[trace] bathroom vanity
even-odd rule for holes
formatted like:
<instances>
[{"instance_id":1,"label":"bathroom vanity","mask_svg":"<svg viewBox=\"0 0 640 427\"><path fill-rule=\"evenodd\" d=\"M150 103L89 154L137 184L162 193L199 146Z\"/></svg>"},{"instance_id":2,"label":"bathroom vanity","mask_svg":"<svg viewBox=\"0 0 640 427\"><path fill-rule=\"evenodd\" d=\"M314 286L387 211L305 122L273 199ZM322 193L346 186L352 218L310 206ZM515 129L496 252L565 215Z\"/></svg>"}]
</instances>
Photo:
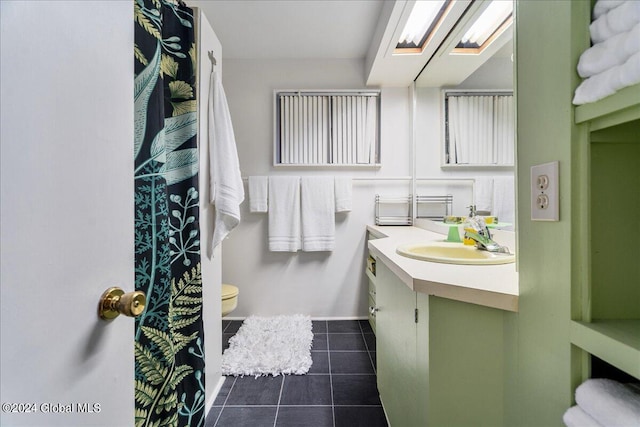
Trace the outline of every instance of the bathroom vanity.
<instances>
[{"instance_id":1,"label":"bathroom vanity","mask_svg":"<svg viewBox=\"0 0 640 427\"><path fill-rule=\"evenodd\" d=\"M368 231L371 238L368 243L370 253L376 260L376 320L378 388L385 411L391 426L431 426L454 425L503 426L504 378L504 315L517 311L518 295L518 281L515 264L491 265L457 265L437 263L407 258L396 253L396 248L403 243L444 240L444 235L414 227L383 227L369 226Z\"/></svg>"}]
</instances>

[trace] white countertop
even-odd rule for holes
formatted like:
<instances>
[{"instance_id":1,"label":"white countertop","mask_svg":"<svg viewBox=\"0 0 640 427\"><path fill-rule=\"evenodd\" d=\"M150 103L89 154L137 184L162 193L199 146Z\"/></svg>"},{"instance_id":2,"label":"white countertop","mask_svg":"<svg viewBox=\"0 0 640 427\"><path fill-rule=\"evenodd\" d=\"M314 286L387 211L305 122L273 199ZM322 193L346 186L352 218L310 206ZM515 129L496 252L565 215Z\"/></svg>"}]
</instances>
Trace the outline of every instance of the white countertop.
<instances>
[{"instance_id":1,"label":"white countertop","mask_svg":"<svg viewBox=\"0 0 640 427\"><path fill-rule=\"evenodd\" d=\"M367 226L369 233L377 238L368 242L369 251L392 271L412 290L431 295L516 312L518 308L518 276L515 263L498 265L456 265L417 260L405 257L396 253L396 249L399 245L429 241L442 241L447 236L420 228L411 226Z\"/></svg>"}]
</instances>

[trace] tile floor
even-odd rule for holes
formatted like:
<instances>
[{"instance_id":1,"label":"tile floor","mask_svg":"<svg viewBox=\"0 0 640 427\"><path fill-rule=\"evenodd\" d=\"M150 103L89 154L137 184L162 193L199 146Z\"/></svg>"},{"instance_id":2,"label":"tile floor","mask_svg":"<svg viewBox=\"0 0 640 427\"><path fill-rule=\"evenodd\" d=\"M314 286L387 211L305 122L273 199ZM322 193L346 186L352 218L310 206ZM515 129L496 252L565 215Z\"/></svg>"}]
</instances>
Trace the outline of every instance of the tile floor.
<instances>
[{"instance_id":1,"label":"tile floor","mask_svg":"<svg viewBox=\"0 0 640 427\"><path fill-rule=\"evenodd\" d=\"M314 339L312 349L313 364L308 374L300 376L290 375L274 377L227 377L206 419L205 427L257 427L266 426L275 427L375 427L387 425L376 387L375 360L375 337L367 320L355 321L313 321ZM223 321L223 349L228 348L228 340L240 327L242 321Z\"/></svg>"}]
</instances>

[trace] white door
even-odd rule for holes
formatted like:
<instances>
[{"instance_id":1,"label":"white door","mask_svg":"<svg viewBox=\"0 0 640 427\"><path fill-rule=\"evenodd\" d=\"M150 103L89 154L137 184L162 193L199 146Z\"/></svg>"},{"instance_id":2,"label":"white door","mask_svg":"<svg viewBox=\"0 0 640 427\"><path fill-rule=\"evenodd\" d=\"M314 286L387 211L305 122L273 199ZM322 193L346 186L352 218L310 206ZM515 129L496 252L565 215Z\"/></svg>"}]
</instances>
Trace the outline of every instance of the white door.
<instances>
[{"instance_id":1,"label":"white door","mask_svg":"<svg viewBox=\"0 0 640 427\"><path fill-rule=\"evenodd\" d=\"M133 319L122 316L108 323L97 318L97 304L104 289L115 285L132 292L134 285L133 73L133 2L129 1L1 1L1 136L1 394L2 410L0 426L131 426L134 421L134 394Z\"/></svg>"}]
</instances>

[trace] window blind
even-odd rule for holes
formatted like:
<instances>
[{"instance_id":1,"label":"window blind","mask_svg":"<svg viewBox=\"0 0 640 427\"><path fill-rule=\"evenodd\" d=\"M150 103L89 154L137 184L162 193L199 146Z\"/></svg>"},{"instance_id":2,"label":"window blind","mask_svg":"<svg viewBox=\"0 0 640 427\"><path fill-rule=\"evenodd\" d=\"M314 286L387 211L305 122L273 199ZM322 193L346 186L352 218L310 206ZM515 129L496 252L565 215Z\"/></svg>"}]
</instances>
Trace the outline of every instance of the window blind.
<instances>
[{"instance_id":1,"label":"window blind","mask_svg":"<svg viewBox=\"0 0 640 427\"><path fill-rule=\"evenodd\" d=\"M376 91L360 92L350 93L322 92L276 92L276 102L275 163L282 165L374 165L379 163L379 125L380 93Z\"/></svg>"},{"instance_id":2,"label":"window blind","mask_svg":"<svg viewBox=\"0 0 640 427\"><path fill-rule=\"evenodd\" d=\"M445 98L446 132L445 136L448 156L447 164L514 165L514 113L513 96L509 93L481 94L475 95L446 93Z\"/></svg>"}]
</instances>

